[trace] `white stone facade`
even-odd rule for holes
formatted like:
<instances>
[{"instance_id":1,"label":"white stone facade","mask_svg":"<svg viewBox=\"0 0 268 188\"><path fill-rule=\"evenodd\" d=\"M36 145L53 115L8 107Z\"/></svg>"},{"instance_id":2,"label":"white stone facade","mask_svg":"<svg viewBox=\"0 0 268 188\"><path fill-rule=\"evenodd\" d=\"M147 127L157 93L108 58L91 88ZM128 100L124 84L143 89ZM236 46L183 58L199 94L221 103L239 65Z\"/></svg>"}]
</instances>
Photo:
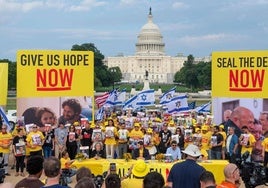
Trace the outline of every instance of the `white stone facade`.
<instances>
[{"instance_id":1,"label":"white stone facade","mask_svg":"<svg viewBox=\"0 0 268 188\"><path fill-rule=\"evenodd\" d=\"M122 73L124 81L132 83L139 82L143 82L145 79L145 71L148 70L148 79L150 83L173 83L175 73L183 67L183 63L187 60L187 56L170 57L172 56L165 55L165 45L163 41L163 37L157 25L153 23L151 9L148 16L148 22L141 28L136 45L136 51L135 55L131 56L124 56L108 57L104 59L104 64L109 67L119 67Z\"/></svg>"}]
</instances>

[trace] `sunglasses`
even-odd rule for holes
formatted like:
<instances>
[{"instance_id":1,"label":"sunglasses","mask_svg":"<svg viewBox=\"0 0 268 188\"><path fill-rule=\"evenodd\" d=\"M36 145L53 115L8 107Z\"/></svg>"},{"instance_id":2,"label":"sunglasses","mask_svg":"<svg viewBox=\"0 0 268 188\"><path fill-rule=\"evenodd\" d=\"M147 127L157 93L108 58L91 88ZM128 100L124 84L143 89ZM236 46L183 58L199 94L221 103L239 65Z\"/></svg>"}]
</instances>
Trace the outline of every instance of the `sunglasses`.
<instances>
[{"instance_id":1,"label":"sunglasses","mask_svg":"<svg viewBox=\"0 0 268 188\"><path fill-rule=\"evenodd\" d=\"M171 145L174 146L178 146L176 145Z\"/></svg>"}]
</instances>

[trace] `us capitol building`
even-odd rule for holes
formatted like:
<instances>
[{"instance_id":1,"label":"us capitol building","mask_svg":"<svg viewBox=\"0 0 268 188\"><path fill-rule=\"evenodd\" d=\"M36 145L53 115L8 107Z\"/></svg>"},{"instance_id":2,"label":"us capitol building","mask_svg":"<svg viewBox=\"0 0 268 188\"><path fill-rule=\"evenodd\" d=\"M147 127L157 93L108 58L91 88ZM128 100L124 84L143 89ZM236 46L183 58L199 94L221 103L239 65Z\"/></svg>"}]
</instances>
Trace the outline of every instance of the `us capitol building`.
<instances>
[{"instance_id":1,"label":"us capitol building","mask_svg":"<svg viewBox=\"0 0 268 188\"><path fill-rule=\"evenodd\" d=\"M104 64L108 66L108 68L119 67L121 71L123 76L122 80L126 82L142 82L146 79L145 73L147 70L148 74L148 79L150 83L173 83L175 73L183 67L183 62L187 61L187 57L181 55L174 57L169 56L165 54L165 44L163 41L163 37L158 26L153 23L153 18L151 8L150 9L148 17L148 22L142 27L140 32L137 38L138 38L136 45L136 51L135 55L131 56L125 56L121 55L114 57L108 57L104 59ZM196 63L202 61L207 62L211 60L209 56L204 58L195 58Z\"/></svg>"}]
</instances>

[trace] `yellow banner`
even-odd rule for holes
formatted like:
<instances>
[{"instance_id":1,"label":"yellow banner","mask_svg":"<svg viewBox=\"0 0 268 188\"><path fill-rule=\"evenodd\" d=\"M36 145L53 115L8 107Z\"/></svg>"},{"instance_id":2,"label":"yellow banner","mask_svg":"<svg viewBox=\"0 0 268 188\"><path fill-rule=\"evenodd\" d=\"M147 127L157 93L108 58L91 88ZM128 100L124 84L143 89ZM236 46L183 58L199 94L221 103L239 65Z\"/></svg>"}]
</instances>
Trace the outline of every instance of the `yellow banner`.
<instances>
[{"instance_id":1,"label":"yellow banner","mask_svg":"<svg viewBox=\"0 0 268 188\"><path fill-rule=\"evenodd\" d=\"M70 96L94 96L94 57L93 52L87 51L75 51L53 50L20 50L17 54L17 97L37 97Z\"/></svg>"},{"instance_id":2,"label":"yellow banner","mask_svg":"<svg viewBox=\"0 0 268 188\"><path fill-rule=\"evenodd\" d=\"M212 52L212 97L233 97L256 98L263 98L267 97L268 93L268 51L237 51L233 52Z\"/></svg>"},{"instance_id":3,"label":"yellow banner","mask_svg":"<svg viewBox=\"0 0 268 188\"><path fill-rule=\"evenodd\" d=\"M7 97L8 81L8 63L5 63L1 62L0 65L0 81L1 85L0 92L1 90L0 95L0 106L6 106L7 102Z\"/></svg>"}]
</instances>

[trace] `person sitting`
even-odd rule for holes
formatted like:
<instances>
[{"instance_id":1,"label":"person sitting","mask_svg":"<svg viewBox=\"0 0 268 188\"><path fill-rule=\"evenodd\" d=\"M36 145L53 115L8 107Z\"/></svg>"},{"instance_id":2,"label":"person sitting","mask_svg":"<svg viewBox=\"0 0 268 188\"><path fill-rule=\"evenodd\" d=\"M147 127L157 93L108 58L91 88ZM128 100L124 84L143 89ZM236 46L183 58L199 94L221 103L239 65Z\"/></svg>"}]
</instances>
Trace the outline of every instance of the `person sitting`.
<instances>
[{"instance_id":1,"label":"person sitting","mask_svg":"<svg viewBox=\"0 0 268 188\"><path fill-rule=\"evenodd\" d=\"M166 154L170 154L172 156L172 160L177 161L175 160L180 160L181 158L181 153L180 149L177 145L177 143L174 139L171 143L171 147L170 147L167 149Z\"/></svg>"},{"instance_id":2,"label":"person sitting","mask_svg":"<svg viewBox=\"0 0 268 188\"><path fill-rule=\"evenodd\" d=\"M97 142L96 144L95 142L94 148L91 153L91 158L99 159L103 158L106 158L105 151L103 150L103 146L101 142Z\"/></svg>"},{"instance_id":3,"label":"person sitting","mask_svg":"<svg viewBox=\"0 0 268 188\"><path fill-rule=\"evenodd\" d=\"M134 149L132 158L135 159L139 159L148 160L150 159L150 155L148 150L144 147L143 141L139 141L137 145L138 148Z\"/></svg>"},{"instance_id":4,"label":"person sitting","mask_svg":"<svg viewBox=\"0 0 268 188\"><path fill-rule=\"evenodd\" d=\"M63 175L66 175L67 183L71 183L72 182L71 177L75 175L76 174L76 170L71 168L71 164L75 161L69 158L69 155L67 151L66 150L62 152L62 158L60 159L61 167Z\"/></svg>"}]
</instances>

